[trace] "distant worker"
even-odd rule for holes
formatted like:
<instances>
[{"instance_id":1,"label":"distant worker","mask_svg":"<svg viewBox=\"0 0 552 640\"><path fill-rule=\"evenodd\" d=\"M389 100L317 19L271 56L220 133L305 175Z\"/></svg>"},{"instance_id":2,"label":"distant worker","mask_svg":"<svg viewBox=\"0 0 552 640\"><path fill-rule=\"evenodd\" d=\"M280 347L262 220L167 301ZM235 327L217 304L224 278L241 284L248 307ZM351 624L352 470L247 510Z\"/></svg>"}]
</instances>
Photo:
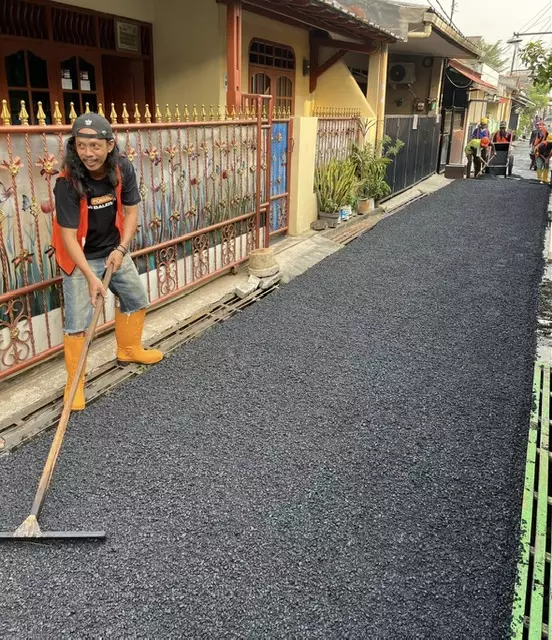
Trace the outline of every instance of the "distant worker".
<instances>
[{"instance_id":1,"label":"distant worker","mask_svg":"<svg viewBox=\"0 0 552 640\"><path fill-rule=\"evenodd\" d=\"M482 117L478 125L474 129L472 133L472 139L477 139L481 140L485 138L488 140L488 144L480 147L481 159L486 163L488 160L488 151L489 143L491 139L491 135L488 126L488 118Z\"/></svg>"},{"instance_id":2,"label":"distant worker","mask_svg":"<svg viewBox=\"0 0 552 640\"><path fill-rule=\"evenodd\" d=\"M535 160L534 165L537 170L538 168L536 162L536 150L537 146L546 141L548 134L546 129L545 124L542 120L537 123L534 137L532 134L532 140L530 141L533 157Z\"/></svg>"},{"instance_id":3,"label":"distant worker","mask_svg":"<svg viewBox=\"0 0 552 640\"><path fill-rule=\"evenodd\" d=\"M552 155L552 134L547 136L546 140L542 142L535 147L535 160L537 172L537 178L541 184L545 183L549 184L549 166L550 158Z\"/></svg>"},{"instance_id":4,"label":"distant worker","mask_svg":"<svg viewBox=\"0 0 552 640\"><path fill-rule=\"evenodd\" d=\"M487 137L490 141L490 133L488 129L488 118L481 118L480 122L474 129L472 133L472 139L481 139Z\"/></svg>"},{"instance_id":5,"label":"distant worker","mask_svg":"<svg viewBox=\"0 0 552 640\"><path fill-rule=\"evenodd\" d=\"M530 161L531 159L529 170L536 170L535 159L535 154L534 150L535 142L538 132L538 123L534 122L532 130L530 136L529 140L530 150L529 149Z\"/></svg>"},{"instance_id":6,"label":"distant worker","mask_svg":"<svg viewBox=\"0 0 552 640\"><path fill-rule=\"evenodd\" d=\"M474 137L468 144L465 149L465 153L467 158L466 175L467 179L471 177L472 163L474 167L474 177L476 178L481 172L483 162L482 161L483 152L485 152L485 157L490 143L488 136L480 139Z\"/></svg>"},{"instance_id":7,"label":"distant worker","mask_svg":"<svg viewBox=\"0 0 552 640\"><path fill-rule=\"evenodd\" d=\"M512 133L507 130L507 125L506 121L501 121L499 126L499 130L493 134L492 140L493 144L501 144L506 143L510 144L513 139Z\"/></svg>"}]
</instances>

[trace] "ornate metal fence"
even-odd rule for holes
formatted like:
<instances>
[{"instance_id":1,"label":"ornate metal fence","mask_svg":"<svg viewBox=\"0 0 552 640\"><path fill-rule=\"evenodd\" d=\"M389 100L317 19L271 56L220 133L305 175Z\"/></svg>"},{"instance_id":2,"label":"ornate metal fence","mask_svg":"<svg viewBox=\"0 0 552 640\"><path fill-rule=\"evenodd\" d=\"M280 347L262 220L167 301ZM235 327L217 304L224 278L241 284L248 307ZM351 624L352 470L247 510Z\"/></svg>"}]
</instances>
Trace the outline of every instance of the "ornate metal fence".
<instances>
[{"instance_id":1,"label":"ornate metal fence","mask_svg":"<svg viewBox=\"0 0 552 640\"><path fill-rule=\"evenodd\" d=\"M273 113L271 97L250 96L247 107L235 114L221 108L170 110L168 104L164 115L156 108L153 117L147 105L142 113L136 105L131 123L125 104L119 114L112 105L110 116L120 150L134 165L142 198L138 230L131 247L132 254L145 285L150 303L155 306L242 263L252 248L267 246L270 233L287 229L287 209L282 205L271 205L273 199L282 200L288 192L269 197L274 191L271 175L271 139L273 128L289 126L289 114ZM62 163L64 145L71 126L61 124L61 114L56 102L53 125L47 125L39 102L39 126L28 126L28 116L24 103L20 113L20 125L12 125L7 103L4 99L0 132L0 380L61 350L63 318L61 279L51 244L52 218L54 211L53 187ZM103 330L113 323L115 299L110 295L104 310ZM72 121L78 115L72 110Z\"/></svg>"},{"instance_id":2,"label":"ornate metal fence","mask_svg":"<svg viewBox=\"0 0 552 640\"><path fill-rule=\"evenodd\" d=\"M353 109L315 108L312 115L318 117L318 124L316 162L318 166L329 162L332 158L345 159L349 156L352 144L358 142L361 134L360 112Z\"/></svg>"}]
</instances>

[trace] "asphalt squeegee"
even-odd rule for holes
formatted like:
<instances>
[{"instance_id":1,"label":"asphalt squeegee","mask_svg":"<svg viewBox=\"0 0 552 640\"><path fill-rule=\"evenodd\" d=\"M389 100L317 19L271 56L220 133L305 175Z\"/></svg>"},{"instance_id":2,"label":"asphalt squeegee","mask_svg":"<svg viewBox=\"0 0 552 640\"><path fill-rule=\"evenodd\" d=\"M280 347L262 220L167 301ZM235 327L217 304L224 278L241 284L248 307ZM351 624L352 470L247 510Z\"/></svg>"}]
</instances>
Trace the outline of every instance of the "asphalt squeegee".
<instances>
[{"instance_id":1,"label":"asphalt squeegee","mask_svg":"<svg viewBox=\"0 0 552 640\"><path fill-rule=\"evenodd\" d=\"M65 540L103 540L106 535L104 531L42 531L38 521L53 474L70 417L73 402L82 372L86 365L86 359L104 303L98 301L96 305L92 320L86 334L86 338L67 398L55 434L39 483L31 509L30 514L14 532L0 532L0 540L25 541L50 540L54 539ZM114 268L109 265L103 280L104 290L108 288Z\"/></svg>"}]
</instances>

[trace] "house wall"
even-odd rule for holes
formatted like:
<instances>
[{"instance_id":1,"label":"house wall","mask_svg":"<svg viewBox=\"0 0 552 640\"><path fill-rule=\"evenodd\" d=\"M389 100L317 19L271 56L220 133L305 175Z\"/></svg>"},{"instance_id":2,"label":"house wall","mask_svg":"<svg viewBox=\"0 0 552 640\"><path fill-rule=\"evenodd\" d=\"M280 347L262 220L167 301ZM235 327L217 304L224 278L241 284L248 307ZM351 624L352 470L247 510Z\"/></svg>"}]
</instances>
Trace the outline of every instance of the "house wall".
<instances>
[{"instance_id":1,"label":"house wall","mask_svg":"<svg viewBox=\"0 0 552 640\"><path fill-rule=\"evenodd\" d=\"M249 50L250 44L253 39L265 40L291 47L295 54L296 63L295 84L295 116L310 115L309 77L302 74L303 59L309 59L309 30L295 27L285 24L248 12L243 12L243 19L242 92L250 93L249 78ZM226 60L226 54L224 50L224 57Z\"/></svg>"},{"instance_id":2,"label":"house wall","mask_svg":"<svg viewBox=\"0 0 552 640\"><path fill-rule=\"evenodd\" d=\"M375 110L369 102L346 65L342 60L335 64L318 79L317 88L314 95L315 101L317 107L327 107L350 108L360 110L362 117L372 119L376 117Z\"/></svg>"},{"instance_id":3,"label":"house wall","mask_svg":"<svg viewBox=\"0 0 552 640\"><path fill-rule=\"evenodd\" d=\"M217 4L214 0L178 0L155 0L154 35L155 86L157 102L162 105L166 103L183 105L187 104L189 108L194 104L201 105L225 105L226 99L224 80L226 69L226 6Z\"/></svg>"},{"instance_id":4,"label":"house wall","mask_svg":"<svg viewBox=\"0 0 552 640\"><path fill-rule=\"evenodd\" d=\"M60 3L88 9L129 18L140 21L154 23L154 0L55 0Z\"/></svg>"},{"instance_id":5,"label":"house wall","mask_svg":"<svg viewBox=\"0 0 552 640\"><path fill-rule=\"evenodd\" d=\"M394 86L388 83L386 101L386 114L391 115L409 115L420 112L414 111L414 103L420 101L424 101L428 98L439 98L439 96L430 94L435 88L435 84L440 85L440 81L434 77L434 66L439 66L441 62L441 58L435 58L432 67L423 67L423 61L427 56L415 56L403 54L390 54L388 70L393 63L401 62L414 63L415 65L416 80L410 87L398 84ZM397 104L397 101L402 101L402 104Z\"/></svg>"}]
</instances>

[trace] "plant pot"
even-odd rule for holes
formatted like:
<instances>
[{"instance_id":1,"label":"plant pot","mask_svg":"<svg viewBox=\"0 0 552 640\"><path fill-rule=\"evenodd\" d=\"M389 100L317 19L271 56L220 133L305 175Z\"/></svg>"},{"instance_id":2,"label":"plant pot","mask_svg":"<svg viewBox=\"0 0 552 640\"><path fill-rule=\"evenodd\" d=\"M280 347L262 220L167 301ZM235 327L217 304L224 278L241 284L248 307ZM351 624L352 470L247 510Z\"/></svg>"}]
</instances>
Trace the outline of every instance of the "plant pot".
<instances>
[{"instance_id":1,"label":"plant pot","mask_svg":"<svg viewBox=\"0 0 552 640\"><path fill-rule=\"evenodd\" d=\"M327 223L329 228L333 228L337 227L338 223L340 222L341 214L340 212L328 213L330 212L319 212L318 215L319 219L325 220Z\"/></svg>"},{"instance_id":2,"label":"plant pot","mask_svg":"<svg viewBox=\"0 0 552 640\"><path fill-rule=\"evenodd\" d=\"M352 209L349 205L345 205L347 206L342 207L340 211L341 219L342 221L346 221L350 219L352 215Z\"/></svg>"},{"instance_id":3,"label":"plant pot","mask_svg":"<svg viewBox=\"0 0 552 640\"><path fill-rule=\"evenodd\" d=\"M367 199L359 199L358 204L358 214L361 215L371 213L375 208L375 202L374 198L369 198Z\"/></svg>"}]
</instances>

